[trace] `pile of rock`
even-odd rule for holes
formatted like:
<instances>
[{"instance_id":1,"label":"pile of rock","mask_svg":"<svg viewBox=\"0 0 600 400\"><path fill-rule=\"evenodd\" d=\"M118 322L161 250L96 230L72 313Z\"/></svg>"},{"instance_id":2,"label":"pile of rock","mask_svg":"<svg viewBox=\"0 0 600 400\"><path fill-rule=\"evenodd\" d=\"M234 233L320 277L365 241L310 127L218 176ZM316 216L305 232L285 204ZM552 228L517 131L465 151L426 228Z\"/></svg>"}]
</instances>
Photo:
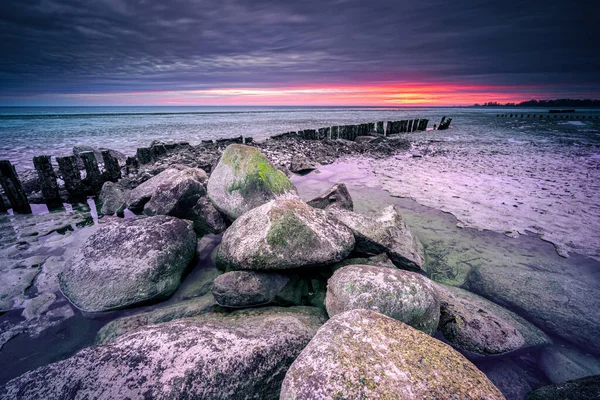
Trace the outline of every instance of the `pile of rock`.
<instances>
[{"instance_id":1,"label":"pile of rock","mask_svg":"<svg viewBox=\"0 0 600 400\"><path fill-rule=\"evenodd\" d=\"M425 276L423 247L393 206L385 208L375 217L355 213L349 191L341 183L306 204L298 196L293 183L255 148L234 143L227 148L209 178L202 169L172 166L133 189L121 182L103 186L104 211L129 209L146 215L123 219L112 218L81 243L60 274L60 289L73 304L87 312L107 311L165 298L174 292L196 251L197 235L224 231L215 259L222 272L207 295L110 322L98 335L98 345L85 349L70 358L24 374L0 388L6 398L133 398L310 399L333 398L422 398L503 399L503 395L470 361L453 348L482 355L501 354L550 344L548 336L517 315L471 293L435 283ZM448 344L432 337L440 330Z\"/></svg>"}]
</instances>

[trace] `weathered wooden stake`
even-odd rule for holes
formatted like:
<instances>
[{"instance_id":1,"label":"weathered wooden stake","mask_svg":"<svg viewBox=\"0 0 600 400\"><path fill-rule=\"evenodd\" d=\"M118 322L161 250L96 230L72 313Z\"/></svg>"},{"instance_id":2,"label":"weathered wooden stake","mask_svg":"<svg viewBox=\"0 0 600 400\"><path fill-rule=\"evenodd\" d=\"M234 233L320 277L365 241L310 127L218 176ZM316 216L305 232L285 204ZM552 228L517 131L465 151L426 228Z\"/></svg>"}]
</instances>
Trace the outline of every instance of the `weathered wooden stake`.
<instances>
[{"instance_id":1,"label":"weathered wooden stake","mask_svg":"<svg viewBox=\"0 0 600 400\"><path fill-rule=\"evenodd\" d=\"M91 194L95 194L99 193L101 189L104 182L103 178L98 166L95 156L93 152L81 152L80 155L85 167L86 173L86 177L84 181L88 188Z\"/></svg>"},{"instance_id":2,"label":"weathered wooden stake","mask_svg":"<svg viewBox=\"0 0 600 400\"><path fill-rule=\"evenodd\" d=\"M376 132L381 135L384 135L384 122L382 121L378 121L376 125Z\"/></svg>"},{"instance_id":3,"label":"weathered wooden stake","mask_svg":"<svg viewBox=\"0 0 600 400\"><path fill-rule=\"evenodd\" d=\"M73 155L69 156L56 158L59 168L59 173L62 177L67 191L72 198L79 198L84 196L85 189L81 179L81 176L77 164L76 156Z\"/></svg>"},{"instance_id":4,"label":"weathered wooden stake","mask_svg":"<svg viewBox=\"0 0 600 400\"><path fill-rule=\"evenodd\" d=\"M101 152L104 162L104 181L117 182L121 177L121 170L117 158L113 156L109 150L104 150Z\"/></svg>"},{"instance_id":5,"label":"weathered wooden stake","mask_svg":"<svg viewBox=\"0 0 600 400\"><path fill-rule=\"evenodd\" d=\"M49 204L58 204L62 203L57 182L57 177L53 169L51 162L51 156L47 155L42 155L33 157L33 163L37 172L42 194L48 203Z\"/></svg>"},{"instance_id":6,"label":"weathered wooden stake","mask_svg":"<svg viewBox=\"0 0 600 400\"><path fill-rule=\"evenodd\" d=\"M28 200L19 178L14 167L9 160L0 160L0 183L14 211L24 213L30 213L31 209L29 205Z\"/></svg>"},{"instance_id":7,"label":"weathered wooden stake","mask_svg":"<svg viewBox=\"0 0 600 400\"><path fill-rule=\"evenodd\" d=\"M138 148L136 152L136 156L138 160L139 164L147 164L153 161L153 155L151 149L147 147L142 147L144 148Z\"/></svg>"}]
</instances>

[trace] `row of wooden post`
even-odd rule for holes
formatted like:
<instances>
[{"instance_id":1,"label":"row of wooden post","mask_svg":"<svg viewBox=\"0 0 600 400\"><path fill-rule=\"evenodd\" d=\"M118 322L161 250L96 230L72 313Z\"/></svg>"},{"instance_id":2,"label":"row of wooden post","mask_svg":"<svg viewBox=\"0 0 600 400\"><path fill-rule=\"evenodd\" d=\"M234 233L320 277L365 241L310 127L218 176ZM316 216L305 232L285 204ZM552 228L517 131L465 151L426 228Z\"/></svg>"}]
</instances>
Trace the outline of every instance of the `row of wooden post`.
<instances>
[{"instance_id":1,"label":"row of wooden post","mask_svg":"<svg viewBox=\"0 0 600 400\"><path fill-rule=\"evenodd\" d=\"M579 119L583 120L588 119L600 119L600 116L584 115L562 114L497 114L497 117L518 118L546 119Z\"/></svg>"},{"instance_id":2,"label":"row of wooden post","mask_svg":"<svg viewBox=\"0 0 600 400\"><path fill-rule=\"evenodd\" d=\"M69 198L80 199L88 195L97 195L106 181L116 182L121 176L121 169L117 159L108 149L101 152L105 172L101 172L93 151L83 152L79 154L87 176L82 180L75 155L56 157L58 168L58 175L54 169L49 155L34 156L33 163L37 173L42 195L48 205L62 204L62 200L58 180L58 176L62 179ZM378 135L383 136L399 133L422 131L427 129L429 119L416 119L412 120L393 121L336 126L285 133L273 136L273 138L297 137L307 140L333 140L338 139L355 140L358 136ZM0 160L0 183L12 208L17 212L31 212L26 193L13 165L7 160ZM147 147L138 148L135 156L126 158L126 170L135 169L141 164L148 164L175 149L190 146L187 142L165 144L159 142ZM224 146L234 143L252 143L254 138L240 136L235 138L213 140L202 140L203 145L208 143ZM5 212L8 208L0 194L0 212ZM443 118L440 128L444 122Z\"/></svg>"},{"instance_id":3,"label":"row of wooden post","mask_svg":"<svg viewBox=\"0 0 600 400\"><path fill-rule=\"evenodd\" d=\"M354 140L360 136L364 136L375 135L384 136L392 134L419 131L426 131L429 119L416 119L414 120L392 121L380 121L373 123L368 123L353 125L346 125L304 130L295 132L288 132L271 136L275 139L281 139L291 137L296 137L308 140L334 140L339 139Z\"/></svg>"},{"instance_id":4,"label":"row of wooden post","mask_svg":"<svg viewBox=\"0 0 600 400\"><path fill-rule=\"evenodd\" d=\"M104 172L101 172L93 151L79 153L87 176L82 180L75 155L56 157L59 175L62 179L69 198L74 199L80 199L88 195L95 195L99 193L105 181L115 182L121 178L121 170L117 158L108 150L103 150L102 154L104 165ZM28 199L14 167L8 160L0 160L0 183L14 211L24 213L31 212ZM37 173L42 195L49 206L63 204L58 183L58 178L51 162L51 156L47 155L34 156L33 163ZM0 211L4 212L8 208L0 195Z\"/></svg>"}]
</instances>

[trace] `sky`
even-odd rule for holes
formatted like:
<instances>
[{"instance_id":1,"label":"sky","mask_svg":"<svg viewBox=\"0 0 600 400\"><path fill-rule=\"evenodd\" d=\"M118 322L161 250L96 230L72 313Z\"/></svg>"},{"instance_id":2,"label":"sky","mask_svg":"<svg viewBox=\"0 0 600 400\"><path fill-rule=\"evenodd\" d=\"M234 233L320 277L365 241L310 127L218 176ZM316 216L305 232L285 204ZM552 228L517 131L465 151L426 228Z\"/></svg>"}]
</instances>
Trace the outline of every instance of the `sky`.
<instances>
[{"instance_id":1,"label":"sky","mask_svg":"<svg viewBox=\"0 0 600 400\"><path fill-rule=\"evenodd\" d=\"M340 105L359 106L466 105L491 101L503 102L555 98L600 98L600 59L599 20L600 6L596 1L534 1L348 0L221 0L217 1L147 0L1 0L0 5L0 105Z\"/></svg>"}]
</instances>

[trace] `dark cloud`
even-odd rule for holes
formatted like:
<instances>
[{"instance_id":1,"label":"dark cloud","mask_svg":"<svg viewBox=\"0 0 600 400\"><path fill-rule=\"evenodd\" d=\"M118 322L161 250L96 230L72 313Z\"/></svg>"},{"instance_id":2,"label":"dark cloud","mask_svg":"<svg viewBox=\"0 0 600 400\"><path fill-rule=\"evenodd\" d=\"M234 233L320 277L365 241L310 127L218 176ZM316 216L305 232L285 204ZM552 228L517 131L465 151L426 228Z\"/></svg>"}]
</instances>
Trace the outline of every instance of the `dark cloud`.
<instances>
[{"instance_id":1,"label":"dark cloud","mask_svg":"<svg viewBox=\"0 0 600 400\"><path fill-rule=\"evenodd\" d=\"M227 87L410 81L516 85L555 84L570 88L600 85L600 46L597 39L597 12L592 1L548 1L544 2L498 1L462 1L342 0L332 1L302 0L138 1L104 0L89 2L70 0L3 0L0 5L0 96L45 93L95 93L115 91L174 90Z\"/></svg>"}]
</instances>

